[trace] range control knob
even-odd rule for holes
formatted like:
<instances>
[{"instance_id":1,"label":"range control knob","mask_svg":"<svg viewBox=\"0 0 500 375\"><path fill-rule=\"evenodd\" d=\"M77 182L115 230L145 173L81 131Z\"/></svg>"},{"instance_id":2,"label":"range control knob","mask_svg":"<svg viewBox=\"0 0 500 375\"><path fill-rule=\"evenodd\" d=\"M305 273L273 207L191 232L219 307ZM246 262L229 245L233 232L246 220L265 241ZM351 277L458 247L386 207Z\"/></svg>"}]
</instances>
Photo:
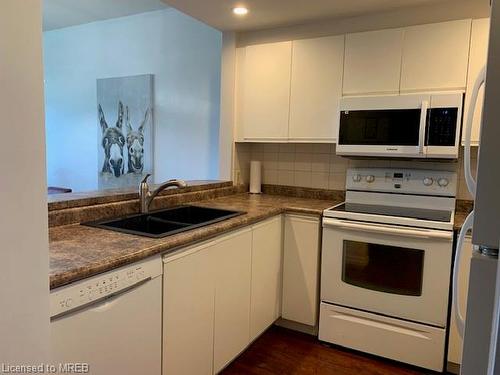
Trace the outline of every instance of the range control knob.
<instances>
[{"instance_id":1,"label":"range control knob","mask_svg":"<svg viewBox=\"0 0 500 375\"><path fill-rule=\"evenodd\" d=\"M432 185L434 181L433 178L429 177L427 177L423 179L423 184L426 186L430 186Z\"/></svg>"},{"instance_id":2,"label":"range control knob","mask_svg":"<svg viewBox=\"0 0 500 375\"><path fill-rule=\"evenodd\" d=\"M352 180L355 182L360 182L361 180L361 175L357 174L355 174L352 176Z\"/></svg>"},{"instance_id":3,"label":"range control knob","mask_svg":"<svg viewBox=\"0 0 500 375\"><path fill-rule=\"evenodd\" d=\"M441 178L438 180L438 184L440 187L444 187L448 186L449 182L450 181L446 178Z\"/></svg>"},{"instance_id":4,"label":"range control knob","mask_svg":"<svg viewBox=\"0 0 500 375\"><path fill-rule=\"evenodd\" d=\"M376 177L372 175L368 175L366 176L366 180L369 184L370 183L374 182L375 178Z\"/></svg>"}]
</instances>

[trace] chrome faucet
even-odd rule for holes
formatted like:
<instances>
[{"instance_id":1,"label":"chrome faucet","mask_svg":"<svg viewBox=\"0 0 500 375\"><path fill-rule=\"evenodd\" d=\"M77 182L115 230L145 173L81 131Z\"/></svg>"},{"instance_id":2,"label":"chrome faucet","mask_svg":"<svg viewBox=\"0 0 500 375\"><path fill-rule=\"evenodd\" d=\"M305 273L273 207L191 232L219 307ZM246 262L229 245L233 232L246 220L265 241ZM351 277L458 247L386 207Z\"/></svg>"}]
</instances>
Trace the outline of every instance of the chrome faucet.
<instances>
[{"instance_id":1,"label":"chrome faucet","mask_svg":"<svg viewBox=\"0 0 500 375\"><path fill-rule=\"evenodd\" d=\"M183 180L177 179L173 179L161 184L158 188L153 191L151 191L147 182L148 178L152 175L147 174L141 182L139 188L139 193L140 207L141 213L149 213L149 208L153 200L159 193L167 188L172 187L183 188L187 187L187 183Z\"/></svg>"}]
</instances>

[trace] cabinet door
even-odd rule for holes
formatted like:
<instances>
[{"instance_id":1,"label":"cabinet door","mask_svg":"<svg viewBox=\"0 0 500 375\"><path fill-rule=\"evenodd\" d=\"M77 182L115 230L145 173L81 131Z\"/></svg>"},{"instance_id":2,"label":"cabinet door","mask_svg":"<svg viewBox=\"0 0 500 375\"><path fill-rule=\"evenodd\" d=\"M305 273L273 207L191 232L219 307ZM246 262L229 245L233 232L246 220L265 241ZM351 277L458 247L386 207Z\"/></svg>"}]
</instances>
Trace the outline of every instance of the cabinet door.
<instances>
[{"instance_id":1,"label":"cabinet door","mask_svg":"<svg viewBox=\"0 0 500 375\"><path fill-rule=\"evenodd\" d=\"M343 89L344 96L353 95L380 93L391 93L395 94L399 93L400 85L401 61L404 31L401 29L390 29L377 31L349 34L346 35Z\"/></svg>"},{"instance_id":2,"label":"cabinet door","mask_svg":"<svg viewBox=\"0 0 500 375\"><path fill-rule=\"evenodd\" d=\"M250 330L250 341L255 339L279 318L280 314L281 298L282 276L282 223L281 216L280 216L253 227L252 256L251 299Z\"/></svg>"},{"instance_id":3,"label":"cabinet door","mask_svg":"<svg viewBox=\"0 0 500 375\"><path fill-rule=\"evenodd\" d=\"M487 58L490 22L489 18L484 19L477 19L472 21L472 27L470 51L467 84L467 88L464 111L464 125L468 115L471 102L472 90L480 71L487 64ZM471 144L478 145L480 138L480 129L483 103L484 101L484 85L479 94L478 100L476 105L472 127ZM465 128L462 135L462 141L465 141Z\"/></svg>"},{"instance_id":4,"label":"cabinet door","mask_svg":"<svg viewBox=\"0 0 500 375\"><path fill-rule=\"evenodd\" d=\"M225 236L218 240L214 250L214 257L216 277L215 299L214 372L218 372L237 356L249 344L251 269L251 253L252 231L248 229Z\"/></svg>"},{"instance_id":5,"label":"cabinet door","mask_svg":"<svg viewBox=\"0 0 500 375\"><path fill-rule=\"evenodd\" d=\"M173 260L167 260L164 267L163 330L163 375L190 374L213 374L214 307L215 283L213 264L212 260L214 248L213 242L187 251L189 254Z\"/></svg>"},{"instance_id":6,"label":"cabinet door","mask_svg":"<svg viewBox=\"0 0 500 375\"><path fill-rule=\"evenodd\" d=\"M246 47L245 52L241 84L243 88L240 103L241 118L244 140L251 141L263 140L276 141L287 139L288 135L288 127L290 96L291 56L292 42L280 42Z\"/></svg>"},{"instance_id":7,"label":"cabinet door","mask_svg":"<svg viewBox=\"0 0 500 375\"><path fill-rule=\"evenodd\" d=\"M471 20L459 20L455 21L409 27L405 29L401 79L401 92L449 90L465 90L466 84L471 24Z\"/></svg>"},{"instance_id":8,"label":"cabinet door","mask_svg":"<svg viewBox=\"0 0 500 375\"><path fill-rule=\"evenodd\" d=\"M236 48L235 55L236 64L235 73L235 93L234 108L235 134L234 132L235 141L240 142L244 142L245 140L244 136L243 117L243 104L244 88L243 84L244 80L245 63L246 47Z\"/></svg>"},{"instance_id":9,"label":"cabinet door","mask_svg":"<svg viewBox=\"0 0 500 375\"><path fill-rule=\"evenodd\" d=\"M343 60L344 52L344 36L335 36L312 39L299 40L293 42L291 82L289 135L290 140L301 141L317 141L334 142L336 135L336 130L339 120L339 111L338 106L342 91Z\"/></svg>"},{"instance_id":10,"label":"cabinet door","mask_svg":"<svg viewBox=\"0 0 500 375\"><path fill-rule=\"evenodd\" d=\"M460 306L460 311L465 318L467 303L469 273L473 247L470 237L466 237L464 247L463 246L462 262L458 265L459 269L459 280ZM454 315L455 314L454 309L452 309L449 336L448 361L457 364L461 364L462 352L462 346L463 342L459 335L456 325Z\"/></svg>"},{"instance_id":11,"label":"cabinet door","mask_svg":"<svg viewBox=\"0 0 500 375\"><path fill-rule=\"evenodd\" d=\"M319 294L319 260L320 248L319 243L320 227L318 218L290 215L286 215L284 229L284 250L283 273L283 284L282 317L289 320L312 326L316 325L318 312Z\"/></svg>"}]
</instances>

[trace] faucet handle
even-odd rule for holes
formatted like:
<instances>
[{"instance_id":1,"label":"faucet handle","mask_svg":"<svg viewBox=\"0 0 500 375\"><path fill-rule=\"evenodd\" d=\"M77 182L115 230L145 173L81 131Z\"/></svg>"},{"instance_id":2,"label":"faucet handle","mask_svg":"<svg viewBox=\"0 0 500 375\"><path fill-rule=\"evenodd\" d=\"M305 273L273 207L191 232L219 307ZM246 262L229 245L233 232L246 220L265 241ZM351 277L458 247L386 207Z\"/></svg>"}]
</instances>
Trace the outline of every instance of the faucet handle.
<instances>
[{"instance_id":1,"label":"faucet handle","mask_svg":"<svg viewBox=\"0 0 500 375\"><path fill-rule=\"evenodd\" d=\"M147 184L147 182L148 178L152 175L150 174L146 174L146 175L141 182L141 184Z\"/></svg>"}]
</instances>

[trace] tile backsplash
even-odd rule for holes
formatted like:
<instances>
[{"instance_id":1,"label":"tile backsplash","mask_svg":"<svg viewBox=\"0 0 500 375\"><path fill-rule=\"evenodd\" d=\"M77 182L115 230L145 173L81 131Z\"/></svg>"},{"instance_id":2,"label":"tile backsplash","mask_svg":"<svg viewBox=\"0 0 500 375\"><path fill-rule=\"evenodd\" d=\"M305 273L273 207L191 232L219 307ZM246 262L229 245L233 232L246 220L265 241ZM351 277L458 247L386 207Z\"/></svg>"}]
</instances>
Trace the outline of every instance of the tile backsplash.
<instances>
[{"instance_id":1,"label":"tile backsplash","mask_svg":"<svg viewBox=\"0 0 500 375\"><path fill-rule=\"evenodd\" d=\"M461 154L459 160L454 162L418 161L363 159L348 159L335 155L335 144L294 144L288 143L284 144L268 143L236 143L233 170L234 181L241 183L249 183L249 166L251 160L262 161L262 178L264 184L282 185L335 190L345 190L346 169L350 167L384 167L430 169L436 169L454 171L459 171L458 199L471 199L466 187L463 169L463 155ZM477 160L477 148L473 152L472 164L474 168Z\"/></svg>"}]
</instances>

